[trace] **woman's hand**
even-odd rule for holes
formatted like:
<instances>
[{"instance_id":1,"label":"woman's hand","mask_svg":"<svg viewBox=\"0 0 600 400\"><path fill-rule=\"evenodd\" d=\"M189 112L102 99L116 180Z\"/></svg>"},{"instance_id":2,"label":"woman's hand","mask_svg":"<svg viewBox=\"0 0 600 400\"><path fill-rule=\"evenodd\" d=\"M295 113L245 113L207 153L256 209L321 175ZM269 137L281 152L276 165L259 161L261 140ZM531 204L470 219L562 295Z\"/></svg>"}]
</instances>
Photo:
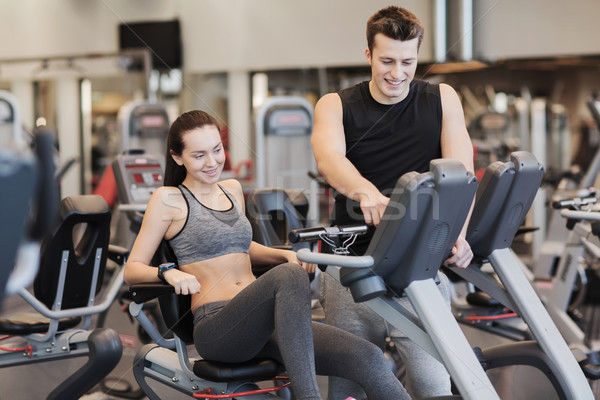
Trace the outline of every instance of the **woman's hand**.
<instances>
[{"instance_id":1,"label":"woman's hand","mask_svg":"<svg viewBox=\"0 0 600 400\"><path fill-rule=\"evenodd\" d=\"M296 263L303 267L308 273L314 273L316 269L316 265L311 263L307 263L299 261L294 251L281 249L272 247L268 247L253 241L251 244L249 251L251 262L254 265L272 265L287 262Z\"/></svg>"},{"instance_id":2,"label":"woman's hand","mask_svg":"<svg viewBox=\"0 0 600 400\"><path fill-rule=\"evenodd\" d=\"M285 257L287 260L289 262L298 264L305 269L307 273L314 273L316 270L316 265L312 263L303 262L299 260L298 259L296 253L293 251L286 250L285 253Z\"/></svg>"},{"instance_id":3,"label":"woman's hand","mask_svg":"<svg viewBox=\"0 0 600 400\"><path fill-rule=\"evenodd\" d=\"M175 288L175 293L185 295L191 294L195 294L200 292L200 284L195 276L191 274L172 268L165 272L164 272L163 276L167 282L169 284Z\"/></svg>"}]
</instances>

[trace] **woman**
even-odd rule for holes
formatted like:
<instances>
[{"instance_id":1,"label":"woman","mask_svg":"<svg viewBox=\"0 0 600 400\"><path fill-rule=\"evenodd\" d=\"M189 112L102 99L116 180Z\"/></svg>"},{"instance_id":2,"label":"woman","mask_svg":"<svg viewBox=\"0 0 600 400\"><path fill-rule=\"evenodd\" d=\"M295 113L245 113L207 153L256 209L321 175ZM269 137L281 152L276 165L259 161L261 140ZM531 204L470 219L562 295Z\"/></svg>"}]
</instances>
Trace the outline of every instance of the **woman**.
<instances>
[{"instance_id":1,"label":"woman","mask_svg":"<svg viewBox=\"0 0 600 400\"><path fill-rule=\"evenodd\" d=\"M372 400L383 399L397 400L408 397L403 387L390 370L381 350L372 344L337 328L311 321L309 280L307 272L314 272L314 265L299 263L294 252L269 248L253 242L250 224L244 214L244 199L240 183L234 179L219 181L225 158L218 122L203 111L191 111L180 116L172 125L168 133L165 178L165 185L154 193L147 207L141 229L136 239L125 268L124 279L129 284L162 280L175 288L177 294L191 294L191 309L194 314L194 343L199 354L206 359L225 362L242 362L255 357L275 358L286 366L295 399L321 399L315 374L341 376L359 383ZM156 268L148 265L162 239L168 240L178 259L178 268L160 268L160 278ZM251 264L280 264L256 279L251 270Z\"/></svg>"}]
</instances>

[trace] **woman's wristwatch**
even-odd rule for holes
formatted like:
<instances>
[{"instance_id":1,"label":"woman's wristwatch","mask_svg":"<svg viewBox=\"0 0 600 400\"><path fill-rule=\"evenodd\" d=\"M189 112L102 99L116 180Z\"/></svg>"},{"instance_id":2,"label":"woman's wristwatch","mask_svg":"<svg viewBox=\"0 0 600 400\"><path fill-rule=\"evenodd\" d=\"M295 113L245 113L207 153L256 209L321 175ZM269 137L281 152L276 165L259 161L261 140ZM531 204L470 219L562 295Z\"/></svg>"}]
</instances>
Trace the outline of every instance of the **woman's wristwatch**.
<instances>
[{"instance_id":1,"label":"woman's wristwatch","mask_svg":"<svg viewBox=\"0 0 600 400\"><path fill-rule=\"evenodd\" d=\"M164 263L159 265L158 268L158 277L161 281L163 284L167 284L167 282L164 277L164 273L169 270L175 268L177 268L176 264L172 262L168 262L170 263Z\"/></svg>"}]
</instances>

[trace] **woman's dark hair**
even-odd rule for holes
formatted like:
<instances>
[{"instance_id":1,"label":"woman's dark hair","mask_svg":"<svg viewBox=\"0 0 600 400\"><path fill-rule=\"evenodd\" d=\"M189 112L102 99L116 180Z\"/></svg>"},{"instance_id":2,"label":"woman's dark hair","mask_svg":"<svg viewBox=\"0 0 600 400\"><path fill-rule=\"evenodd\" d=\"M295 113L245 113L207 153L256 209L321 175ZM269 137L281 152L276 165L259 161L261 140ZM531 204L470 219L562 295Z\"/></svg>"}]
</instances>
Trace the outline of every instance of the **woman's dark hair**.
<instances>
[{"instance_id":1,"label":"woman's dark hair","mask_svg":"<svg viewBox=\"0 0 600 400\"><path fill-rule=\"evenodd\" d=\"M392 39L404 41L411 40L418 37L418 48L420 48L424 33L424 29L421 23L415 14L403 8L395 6L390 6L380 10L371 16L368 21L366 32L369 51L372 53L375 35L380 33Z\"/></svg>"},{"instance_id":2,"label":"woman's dark hair","mask_svg":"<svg viewBox=\"0 0 600 400\"><path fill-rule=\"evenodd\" d=\"M195 110L184 113L174 121L169 130L167 140L167 144L165 172L163 185L168 186L177 186L181 184L185 178L187 173L186 168L177 164L173 159L171 154L181 156L184 148L183 137L185 133L209 125L215 126L220 133L220 126L217 120L209 114L199 110Z\"/></svg>"}]
</instances>

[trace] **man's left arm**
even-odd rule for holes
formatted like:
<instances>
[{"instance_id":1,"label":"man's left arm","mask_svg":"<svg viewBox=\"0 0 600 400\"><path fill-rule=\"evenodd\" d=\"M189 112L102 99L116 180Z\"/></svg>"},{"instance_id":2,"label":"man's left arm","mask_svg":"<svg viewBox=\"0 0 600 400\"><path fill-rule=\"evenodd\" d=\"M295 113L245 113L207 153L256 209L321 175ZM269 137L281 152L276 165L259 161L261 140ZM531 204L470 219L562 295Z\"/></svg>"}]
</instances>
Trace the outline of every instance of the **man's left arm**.
<instances>
[{"instance_id":1,"label":"man's left arm","mask_svg":"<svg viewBox=\"0 0 600 400\"><path fill-rule=\"evenodd\" d=\"M467 171L474 172L473 150L473 146L466 127L462 105L458 96L454 89L448 85L444 84L440 84L440 92L442 107L441 153L443 158L451 158L456 159L463 163ZM472 205L465 223L454 247L452 250L452 256L445 261L445 264L453 264L461 268L465 268L469 265L473 255L470 247L466 239L466 233L473 205Z\"/></svg>"}]
</instances>

